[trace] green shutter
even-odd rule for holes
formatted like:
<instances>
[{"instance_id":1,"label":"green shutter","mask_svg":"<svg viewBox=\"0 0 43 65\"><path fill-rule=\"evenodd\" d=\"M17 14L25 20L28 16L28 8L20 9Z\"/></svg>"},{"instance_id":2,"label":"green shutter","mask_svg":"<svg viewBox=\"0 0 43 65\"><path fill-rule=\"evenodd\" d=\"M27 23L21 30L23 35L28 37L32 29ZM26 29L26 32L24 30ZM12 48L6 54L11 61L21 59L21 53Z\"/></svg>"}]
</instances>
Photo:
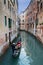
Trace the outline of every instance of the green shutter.
<instances>
[{"instance_id":1,"label":"green shutter","mask_svg":"<svg viewBox=\"0 0 43 65\"><path fill-rule=\"evenodd\" d=\"M8 18L8 27L11 28L11 20L12 19Z\"/></svg>"}]
</instances>

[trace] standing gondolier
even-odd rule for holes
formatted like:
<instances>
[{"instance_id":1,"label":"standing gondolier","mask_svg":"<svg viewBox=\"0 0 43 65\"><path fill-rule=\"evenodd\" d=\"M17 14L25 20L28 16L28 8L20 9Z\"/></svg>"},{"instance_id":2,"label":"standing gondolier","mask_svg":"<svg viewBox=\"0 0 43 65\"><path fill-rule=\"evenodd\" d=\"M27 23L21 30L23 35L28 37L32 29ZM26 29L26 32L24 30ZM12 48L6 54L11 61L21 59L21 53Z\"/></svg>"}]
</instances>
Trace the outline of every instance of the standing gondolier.
<instances>
[{"instance_id":1,"label":"standing gondolier","mask_svg":"<svg viewBox=\"0 0 43 65\"><path fill-rule=\"evenodd\" d=\"M12 49L12 53L14 53L15 47L15 43L14 43L11 45Z\"/></svg>"}]
</instances>

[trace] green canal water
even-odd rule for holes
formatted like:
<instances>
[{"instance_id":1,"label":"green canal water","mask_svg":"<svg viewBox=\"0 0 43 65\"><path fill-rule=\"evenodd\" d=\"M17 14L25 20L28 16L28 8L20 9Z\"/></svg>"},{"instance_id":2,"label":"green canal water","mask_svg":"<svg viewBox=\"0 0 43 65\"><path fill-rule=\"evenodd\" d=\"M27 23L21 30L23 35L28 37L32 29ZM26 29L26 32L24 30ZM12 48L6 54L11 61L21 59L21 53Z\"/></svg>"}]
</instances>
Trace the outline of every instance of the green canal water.
<instances>
[{"instance_id":1,"label":"green canal water","mask_svg":"<svg viewBox=\"0 0 43 65\"><path fill-rule=\"evenodd\" d=\"M22 45L21 52L19 58L13 58L12 56L12 52L11 47L7 50L5 54L0 58L0 65L43 65L43 46L35 37L28 33L23 31L21 31L21 37Z\"/></svg>"}]
</instances>

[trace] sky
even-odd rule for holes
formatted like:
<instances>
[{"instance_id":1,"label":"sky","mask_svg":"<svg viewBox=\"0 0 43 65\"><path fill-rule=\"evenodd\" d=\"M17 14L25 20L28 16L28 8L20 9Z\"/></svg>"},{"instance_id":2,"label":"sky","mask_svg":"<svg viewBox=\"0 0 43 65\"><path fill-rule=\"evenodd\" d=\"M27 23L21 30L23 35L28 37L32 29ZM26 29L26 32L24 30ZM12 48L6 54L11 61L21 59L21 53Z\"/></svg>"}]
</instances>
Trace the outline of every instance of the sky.
<instances>
[{"instance_id":1,"label":"sky","mask_svg":"<svg viewBox=\"0 0 43 65\"><path fill-rule=\"evenodd\" d=\"M30 0L18 0L18 12L19 14L26 9L29 4Z\"/></svg>"}]
</instances>

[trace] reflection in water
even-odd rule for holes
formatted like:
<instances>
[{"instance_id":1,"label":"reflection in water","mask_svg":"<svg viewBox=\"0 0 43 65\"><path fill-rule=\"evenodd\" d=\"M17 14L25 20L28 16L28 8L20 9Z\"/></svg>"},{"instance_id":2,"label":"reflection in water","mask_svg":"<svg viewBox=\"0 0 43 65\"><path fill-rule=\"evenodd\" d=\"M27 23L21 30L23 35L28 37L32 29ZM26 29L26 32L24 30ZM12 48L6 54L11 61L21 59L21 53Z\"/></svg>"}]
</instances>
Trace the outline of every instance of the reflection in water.
<instances>
[{"instance_id":1,"label":"reflection in water","mask_svg":"<svg viewBox=\"0 0 43 65\"><path fill-rule=\"evenodd\" d=\"M32 62L32 60L30 56L26 54L26 50L25 52L24 48L22 48L20 57L20 61L25 65L30 65L30 62Z\"/></svg>"},{"instance_id":2,"label":"reflection in water","mask_svg":"<svg viewBox=\"0 0 43 65\"><path fill-rule=\"evenodd\" d=\"M42 62L43 58L43 46L41 44L36 38L29 34L25 32L21 32L21 36L22 40L24 46L23 46L25 50L26 54L26 56L29 56L30 58L28 59L29 61L31 57L31 61L30 64L31 65L43 65L43 60Z\"/></svg>"},{"instance_id":3,"label":"reflection in water","mask_svg":"<svg viewBox=\"0 0 43 65\"><path fill-rule=\"evenodd\" d=\"M4 56L0 58L0 65L43 65L43 47L39 41L37 40L31 35L25 32L21 32L22 46L21 52L19 58L13 58L12 55L12 51L10 47L9 49Z\"/></svg>"}]
</instances>

